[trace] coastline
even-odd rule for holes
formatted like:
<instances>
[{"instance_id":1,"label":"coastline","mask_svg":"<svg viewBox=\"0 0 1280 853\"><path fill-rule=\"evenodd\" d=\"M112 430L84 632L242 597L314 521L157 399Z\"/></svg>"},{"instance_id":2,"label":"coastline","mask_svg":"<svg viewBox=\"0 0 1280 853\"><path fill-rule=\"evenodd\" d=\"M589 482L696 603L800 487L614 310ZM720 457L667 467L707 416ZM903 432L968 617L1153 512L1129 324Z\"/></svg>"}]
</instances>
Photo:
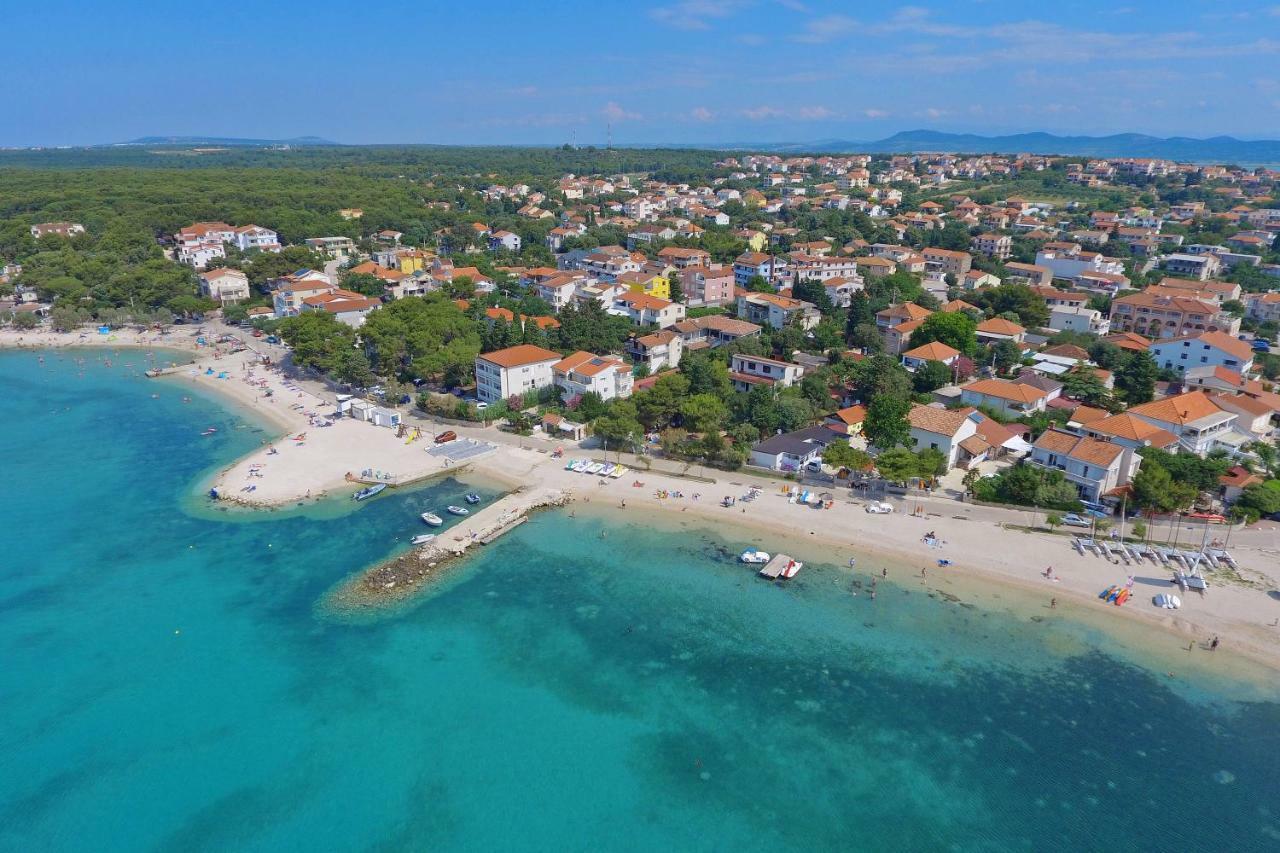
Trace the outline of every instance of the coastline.
<instances>
[{"instance_id":1,"label":"coastline","mask_svg":"<svg viewBox=\"0 0 1280 853\"><path fill-rule=\"evenodd\" d=\"M1280 631L1271 624L1280 613L1271 533L1233 546L1246 572L1271 592L1214 582L1207 597L1186 596L1180 611L1156 610L1149 602L1154 593L1173 591L1167 570L1150 565L1118 566L1073 552L1066 536L1004 529L1001 524L968 516L972 506L958 503L922 517L901 513L870 515L842 493L832 510L817 510L785 502L778 481L754 478L747 472L714 472L715 483L697 483L660 473L635 470L600 487L598 479L564 470L564 461L550 458L551 441L535 449L495 443L493 451L450 469L428 453L430 436L409 444L389 430L345 418L322 430L309 427L308 406L324 406L326 401L299 383L253 364L257 356L251 352L234 356L203 357L166 377L278 427L282 436L306 433L305 442L273 440L274 456L265 446L223 467L212 480L235 487L254 465L266 465L259 499L235 502L258 510L319 501L354 487L343 475L369 467L416 480L444 472L499 483L510 489L545 487L576 494L575 513L591 513L623 522L646 523L647 519L683 520L775 550L781 541L797 559L841 566L853 555L861 565L879 559L910 573L926 568L930 585L953 584L984 600L999 600L1004 593L1040 600L1046 614L1050 597L1060 601L1053 618L1083 617L1112 636L1131 627L1154 637L1179 637L1183 643L1207 643L1214 635L1223 638L1221 656L1242 655L1274 671L1280 670ZM1132 573L1138 580L1134 601L1120 609L1098 602L1097 593ZM752 483L766 490L756 502L727 509L718 505L721 496L739 496ZM98 341L98 346L183 349L170 341ZM460 436L493 443L495 432L477 427L454 427ZM262 388L239 380L251 375L270 384L272 397L263 397ZM935 532L944 547L932 548L921 541L926 532ZM1051 563L1061 582L1049 582L1040 573ZM203 371L213 365L232 377L221 381ZM588 455L569 446L566 458ZM947 569L936 566L939 557L953 562ZM63 347L82 344L66 335ZM23 341L22 348L40 349L42 345ZM683 491L684 499L658 496Z\"/></svg>"}]
</instances>

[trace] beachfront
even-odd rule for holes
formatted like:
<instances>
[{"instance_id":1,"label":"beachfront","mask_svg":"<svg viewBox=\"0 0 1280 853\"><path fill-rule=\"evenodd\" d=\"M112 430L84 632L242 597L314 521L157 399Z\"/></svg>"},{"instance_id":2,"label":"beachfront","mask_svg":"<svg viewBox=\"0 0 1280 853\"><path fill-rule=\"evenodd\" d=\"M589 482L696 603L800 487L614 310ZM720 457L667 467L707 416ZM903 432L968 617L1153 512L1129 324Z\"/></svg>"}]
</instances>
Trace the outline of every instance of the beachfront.
<instances>
[{"instance_id":1,"label":"beachfront","mask_svg":"<svg viewBox=\"0 0 1280 853\"><path fill-rule=\"evenodd\" d=\"M1206 596L1184 595L1182 609L1170 612L1150 606L1151 596L1171 590L1168 571L1152 565L1126 567L1073 551L1068 536L1005 529L1004 524L1024 524L1026 516L944 500L919 500L922 513L869 514L842 492L831 510L818 510L786 500L779 481L740 472L707 471L714 482L696 482L663 473L634 471L620 480L595 478L569 471L550 452L560 445L483 428L449 425L460 437L493 444L493 451L465 462L467 469L515 488L530 485L576 495L576 512L596 512L605 520L620 513L633 520L655 512L713 526L746 543L786 549L804 560L844 564L850 557L888 561L900 570L927 572L921 582L933 584L952 578L976 578L1050 599L1073 601L1106 613L1107 620L1138 620L1176 632L1188 642L1206 642L1216 634L1233 650L1280 666L1280 601L1269 592L1280 586L1280 534L1268 523L1235 533L1231 547L1252 585L1214 583ZM459 471L446 456L430 454L432 434L447 427L417 417L408 421L422 436L411 442L394 431L348 418L330 419L333 399L317 382L300 382L262 363L257 353L246 351L232 355L208 352L160 380L221 396L270 421L283 435L219 472L210 484L223 498L254 507L277 507L353 493L360 485L347 476L378 472L402 483ZM1098 592L1125 581L1135 575L1135 601L1120 609L1097 601ZM188 335L151 336L112 345L190 348ZM754 484L763 490L761 499L727 508L718 504L723 496L738 496ZM569 446L567 457L587 455ZM1056 581L1043 576L1052 565ZM935 533L933 545L924 542L927 533Z\"/></svg>"}]
</instances>

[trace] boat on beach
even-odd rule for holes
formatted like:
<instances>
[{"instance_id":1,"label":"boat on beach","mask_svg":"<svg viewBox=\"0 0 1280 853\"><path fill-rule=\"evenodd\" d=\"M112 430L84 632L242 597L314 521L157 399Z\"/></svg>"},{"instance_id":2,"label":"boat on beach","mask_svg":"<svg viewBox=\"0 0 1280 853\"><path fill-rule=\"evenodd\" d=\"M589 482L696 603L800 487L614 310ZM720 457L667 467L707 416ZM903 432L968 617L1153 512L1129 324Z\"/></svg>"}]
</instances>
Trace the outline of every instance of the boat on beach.
<instances>
[{"instance_id":1,"label":"boat on beach","mask_svg":"<svg viewBox=\"0 0 1280 853\"><path fill-rule=\"evenodd\" d=\"M439 516L430 512L425 512L420 515L421 520L428 525L435 527L441 526L443 523L443 519Z\"/></svg>"},{"instance_id":2,"label":"boat on beach","mask_svg":"<svg viewBox=\"0 0 1280 853\"><path fill-rule=\"evenodd\" d=\"M387 485L379 483L359 490L352 497L354 501L363 501L377 495L387 488Z\"/></svg>"},{"instance_id":3,"label":"boat on beach","mask_svg":"<svg viewBox=\"0 0 1280 853\"><path fill-rule=\"evenodd\" d=\"M741 562L748 564L767 564L771 558L770 553L753 548L748 548L742 552L739 558Z\"/></svg>"},{"instance_id":4,"label":"boat on beach","mask_svg":"<svg viewBox=\"0 0 1280 853\"><path fill-rule=\"evenodd\" d=\"M419 545L426 544L432 541L436 538L436 534L420 534L413 537L411 541L413 545Z\"/></svg>"},{"instance_id":5,"label":"boat on beach","mask_svg":"<svg viewBox=\"0 0 1280 853\"><path fill-rule=\"evenodd\" d=\"M451 505L446 508L449 513L458 516L464 516L469 515L469 510L464 507L453 505Z\"/></svg>"}]
</instances>

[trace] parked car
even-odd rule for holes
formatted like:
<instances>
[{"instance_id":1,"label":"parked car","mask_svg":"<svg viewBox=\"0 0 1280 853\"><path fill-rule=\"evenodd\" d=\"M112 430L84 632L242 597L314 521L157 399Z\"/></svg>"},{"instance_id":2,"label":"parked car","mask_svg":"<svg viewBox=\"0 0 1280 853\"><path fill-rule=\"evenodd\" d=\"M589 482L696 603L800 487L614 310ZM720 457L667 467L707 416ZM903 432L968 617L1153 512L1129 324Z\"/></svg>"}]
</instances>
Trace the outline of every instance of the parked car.
<instances>
[{"instance_id":1,"label":"parked car","mask_svg":"<svg viewBox=\"0 0 1280 853\"><path fill-rule=\"evenodd\" d=\"M1265 353L1269 352L1270 347L1268 341L1259 339L1255 339L1252 343L1252 349L1256 352Z\"/></svg>"},{"instance_id":2,"label":"parked car","mask_svg":"<svg viewBox=\"0 0 1280 853\"><path fill-rule=\"evenodd\" d=\"M1063 516L1063 524L1076 527L1091 527L1091 521L1075 513L1069 513Z\"/></svg>"},{"instance_id":3,"label":"parked car","mask_svg":"<svg viewBox=\"0 0 1280 853\"><path fill-rule=\"evenodd\" d=\"M273 334L267 337L267 343L272 344L279 344L281 341L279 337Z\"/></svg>"},{"instance_id":4,"label":"parked car","mask_svg":"<svg viewBox=\"0 0 1280 853\"><path fill-rule=\"evenodd\" d=\"M441 444L456 440L458 435L453 431L445 431L433 437L436 444Z\"/></svg>"},{"instance_id":5,"label":"parked car","mask_svg":"<svg viewBox=\"0 0 1280 853\"><path fill-rule=\"evenodd\" d=\"M889 514L893 512L893 506L886 502L871 502L865 505L866 513L879 514Z\"/></svg>"}]
</instances>

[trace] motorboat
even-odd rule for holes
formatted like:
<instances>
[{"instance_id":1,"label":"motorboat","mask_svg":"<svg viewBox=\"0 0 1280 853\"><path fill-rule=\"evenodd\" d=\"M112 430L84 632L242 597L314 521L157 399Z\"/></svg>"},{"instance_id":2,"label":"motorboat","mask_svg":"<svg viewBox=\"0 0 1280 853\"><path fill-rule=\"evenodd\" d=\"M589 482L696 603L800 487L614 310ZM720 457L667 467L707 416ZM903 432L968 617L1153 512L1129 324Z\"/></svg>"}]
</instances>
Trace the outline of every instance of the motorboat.
<instances>
[{"instance_id":1,"label":"motorboat","mask_svg":"<svg viewBox=\"0 0 1280 853\"><path fill-rule=\"evenodd\" d=\"M464 507L453 505L451 505L446 508L449 513L458 516L464 516L469 515L469 510Z\"/></svg>"},{"instance_id":2,"label":"motorboat","mask_svg":"<svg viewBox=\"0 0 1280 853\"><path fill-rule=\"evenodd\" d=\"M421 545L426 544L432 541L436 538L436 534L420 534L413 537L411 541L413 545Z\"/></svg>"},{"instance_id":3,"label":"motorboat","mask_svg":"<svg viewBox=\"0 0 1280 853\"><path fill-rule=\"evenodd\" d=\"M753 548L749 548L742 553L739 558L742 563L751 564L767 564L771 558L769 553Z\"/></svg>"},{"instance_id":4,"label":"motorboat","mask_svg":"<svg viewBox=\"0 0 1280 853\"><path fill-rule=\"evenodd\" d=\"M481 502L481 496L475 493L469 493L465 495L465 501L469 504L475 505Z\"/></svg>"},{"instance_id":5,"label":"motorboat","mask_svg":"<svg viewBox=\"0 0 1280 853\"><path fill-rule=\"evenodd\" d=\"M218 430L212 426L201 433L202 436L209 436L215 434Z\"/></svg>"},{"instance_id":6,"label":"motorboat","mask_svg":"<svg viewBox=\"0 0 1280 853\"><path fill-rule=\"evenodd\" d=\"M363 501L380 493L387 488L387 484L380 483L369 486L358 491L352 496L354 501Z\"/></svg>"},{"instance_id":7,"label":"motorboat","mask_svg":"<svg viewBox=\"0 0 1280 853\"><path fill-rule=\"evenodd\" d=\"M439 516L430 512L425 512L420 515L421 520L430 526L437 527L443 525L443 519Z\"/></svg>"}]
</instances>

